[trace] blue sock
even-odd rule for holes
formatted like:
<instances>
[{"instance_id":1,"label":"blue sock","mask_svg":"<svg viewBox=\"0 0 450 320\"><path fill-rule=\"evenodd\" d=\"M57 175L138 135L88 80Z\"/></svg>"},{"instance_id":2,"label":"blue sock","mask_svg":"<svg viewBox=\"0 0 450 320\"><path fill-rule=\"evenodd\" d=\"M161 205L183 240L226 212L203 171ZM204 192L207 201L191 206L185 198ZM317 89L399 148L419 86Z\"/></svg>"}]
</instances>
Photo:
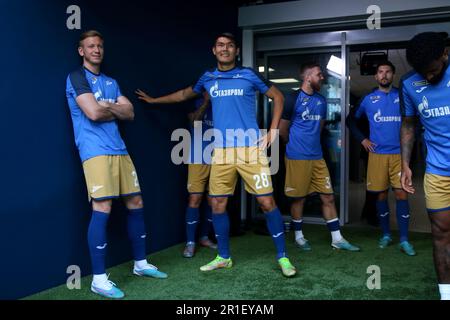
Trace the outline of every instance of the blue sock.
<instances>
[{"instance_id":1,"label":"blue sock","mask_svg":"<svg viewBox=\"0 0 450 320\"><path fill-rule=\"evenodd\" d=\"M340 230L340 226L339 219L337 218L333 219L332 219L326 222L328 228L330 232L332 232Z\"/></svg>"},{"instance_id":2,"label":"blue sock","mask_svg":"<svg viewBox=\"0 0 450 320\"><path fill-rule=\"evenodd\" d=\"M229 222L229 218L227 212L221 214L213 214L212 216L213 224L216 235L218 248L218 252L219 256L226 259L230 258L229 239L229 229L230 227Z\"/></svg>"},{"instance_id":3,"label":"blue sock","mask_svg":"<svg viewBox=\"0 0 450 320\"><path fill-rule=\"evenodd\" d=\"M390 226L390 218L388 202L387 200L382 200L384 201L376 201L376 205L378 217L380 221L381 229L382 227L383 236L386 235L390 236L391 235Z\"/></svg>"},{"instance_id":4,"label":"blue sock","mask_svg":"<svg viewBox=\"0 0 450 320\"><path fill-rule=\"evenodd\" d=\"M97 211L93 211L88 229L88 244L91 258L92 270L94 275L105 274L105 261L107 242L107 238L106 234L107 224L109 218L109 214Z\"/></svg>"},{"instance_id":5,"label":"blue sock","mask_svg":"<svg viewBox=\"0 0 450 320\"><path fill-rule=\"evenodd\" d=\"M134 260L138 261L146 259L146 235L144 217L144 208L129 210L129 213L127 219L128 234L131 241Z\"/></svg>"},{"instance_id":6,"label":"blue sock","mask_svg":"<svg viewBox=\"0 0 450 320\"><path fill-rule=\"evenodd\" d=\"M212 210L211 206L207 205L205 205L204 208L204 213L202 216L202 220L200 230L200 239L202 239L207 238L211 229L212 221Z\"/></svg>"},{"instance_id":7,"label":"blue sock","mask_svg":"<svg viewBox=\"0 0 450 320\"><path fill-rule=\"evenodd\" d=\"M303 220L302 219L298 221L296 220L291 220L292 229L295 231L302 231Z\"/></svg>"},{"instance_id":8,"label":"blue sock","mask_svg":"<svg viewBox=\"0 0 450 320\"><path fill-rule=\"evenodd\" d=\"M407 241L408 241L408 230L410 213L409 209L409 205L407 200L397 200L396 203L396 210L397 222L399 230L400 236L400 242Z\"/></svg>"},{"instance_id":9,"label":"blue sock","mask_svg":"<svg viewBox=\"0 0 450 320\"><path fill-rule=\"evenodd\" d=\"M187 243L195 243L196 230L197 228L199 217L199 208L193 208L188 206L186 210L186 214L185 219L186 217L186 233Z\"/></svg>"},{"instance_id":10,"label":"blue sock","mask_svg":"<svg viewBox=\"0 0 450 320\"><path fill-rule=\"evenodd\" d=\"M271 235L275 245L277 252L277 260L283 257L287 257L286 252L285 245L284 226L282 217L280 212L278 208L275 208L274 210L265 214L267 226L268 230Z\"/></svg>"}]
</instances>

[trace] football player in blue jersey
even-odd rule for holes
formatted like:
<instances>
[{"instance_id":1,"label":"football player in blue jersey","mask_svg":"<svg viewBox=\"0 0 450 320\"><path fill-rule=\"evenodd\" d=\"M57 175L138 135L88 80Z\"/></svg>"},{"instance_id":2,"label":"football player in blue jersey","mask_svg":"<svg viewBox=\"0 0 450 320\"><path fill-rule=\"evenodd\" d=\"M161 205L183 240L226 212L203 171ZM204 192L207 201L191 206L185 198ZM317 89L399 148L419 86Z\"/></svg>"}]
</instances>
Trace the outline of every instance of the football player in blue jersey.
<instances>
[{"instance_id":1,"label":"football player in blue jersey","mask_svg":"<svg viewBox=\"0 0 450 320\"><path fill-rule=\"evenodd\" d=\"M322 82L324 78L319 64L312 62L308 62L301 65L300 74L302 81L300 89L296 92L287 96L285 106L280 125L280 134L284 141L287 142L285 159L286 167L285 195L293 199L291 207L292 226L295 232L295 243L301 250L308 251L312 250L310 243L304 237L302 228L303 222L302 218L305 200L308 195L318 193L321 199L323 215L332 238L331 244L332 248L353 251L360 251L359 247L351 244L342 236L334 200L334 196L329 172L322 154L322 149L320 141L321 133L326 119L327 107L326 98L319 94Z\"/></svg>"},{"instance_id":2,"label":"football player in blue jersey","mask_svg":"<svg viewBox=\"0 0 450 320\"><path fill-rule=\"evenodd\" d=\"M402 77L400 85L400 98L402 114L401 141L402 174L401 179L402 186L408 193L414 193L415 189L412 183L412 172L409 165L414 142L415 124L418 116L424 129L424 138L427 149L426 166L424 181L424 186L426 205L431 224L434 262L437 275L440 294L442 300L450 300L450 70L448 62L448 51L446 47L447 33L426 32L414 36L410 41L406 51L407 60L414 70Z\"/></svg>"},{"instance_id":3,"label":"football player in blue jersey","mask_svg":"<svg viewBox=\"0 0 450 320\"><path fill-rule=\"evenodd\" d=\"M233 34L225 33L216 37L212 50L217 60L217 67L204 73L194 85L165 96L157 98L151 97L139 90L136 92L142 100L152 104L181 102L195 97L207 90L212 101L215 136L215 146L211 169L209 188L209 195L212 199L213 215L213 224L218 244L218 255L213 261L201 267L201 271L208 271L220 268L230 268L232 264L229 246L229 220L226 210L228 197L232 195L239 175L244 180L247 191L255 195L266 218L267 226L276 247L278 263L284 276L291 277L296 274L296 270L289 260L286 254L284 229L281 214L274 201L269 165L263 150L276 138L274 132L261 136L256 119L256 108L255 93L259 91L273 100L274 104L273 118L270 129L275 131L278 127L283 107L284 97L278 89L259 76L253 69L236 66L236 57L240 53Z\"/></svg>"},{"instance_id":4,"label":"football player in blue jersey","mask_svg":"<svg viewBox=\"0 0 450 320\"><path fill-rule=\"evenodd\" d=\"M392 86L395 73L395 66L389 61L385 61L378 64L376 71L375 78L378 84L377 88L363 98L356 112L351 112L347 118L347 125L352 133L369 154L367 174L367 191L377 193L376 207L383 234L378 243L380 248L386 248L392 241L390 226L390 218L388 202L388 189L390 185L394 192L396 200L396 216L400 235L399 246L400 250L411 257L417 254L408 240L408 231L410 212L406 192L402 189L400 180L401 170L400 143L400 134L401 119L398 89ZM356 119L360 119L363 115L368 118L370 130L370 137L368 138L361 132L356 123Z\"/></svg>"},{"instance_id":5,"label":"football player in blue jersey","mask_svg":"<svg viewBox=\"0 0 450 320\"><path fill-rule=\"evenodd\" d=\"M108 220L112 205L112 199L122 197L128 210L128 233L132 245L134 261L133 274L140 276L167 278L166 274L147 262L145 245L146 231L145 232L143 201L136 171L119 132L117 120L133 120L134 112L132 103L122 94L116 81L102 73L100 69L104 54L103 37L99 32L92 30L81 34L78 51L83 60L83 66L69 74L67 78L66 94L74 128L75 142L80 154L87 186L89 199L92 204L92 214L87 236L92 265L93 277L91 288L93 292L108 298L121 298L125 295L107 276L105 270L105 256L108 242L106 232Z\"/></svg>"},{"instance_id":6,"label":"football player in blue jersey","mask_svg":"<svg viewBox=\"0 0 450 320\"><path fill-rule=\"evenodd\" d=\"M202 136L209 130L213 128L212 111L209 96L205 92L204 97L196 100L194 110L188 114L189 119L191 123L191 135L190 156L188 168L188 178L187 187L189 194L188 204L185 215L186 223L186 245L183 252L183 257L190 258L194 256L196 248L195 238L198 224L200 224L199 237L199 245L213 249L217 249L217 245L212 242L208 237L212 221L212 214L211 201L208 196L207 201L208 203L203 206L204 209L201 215L200 210L203 198L208 186L211 166L211 155L205 157L204 153L210 142L197 139L196 133Z\"/></svg>"}]
</instances>

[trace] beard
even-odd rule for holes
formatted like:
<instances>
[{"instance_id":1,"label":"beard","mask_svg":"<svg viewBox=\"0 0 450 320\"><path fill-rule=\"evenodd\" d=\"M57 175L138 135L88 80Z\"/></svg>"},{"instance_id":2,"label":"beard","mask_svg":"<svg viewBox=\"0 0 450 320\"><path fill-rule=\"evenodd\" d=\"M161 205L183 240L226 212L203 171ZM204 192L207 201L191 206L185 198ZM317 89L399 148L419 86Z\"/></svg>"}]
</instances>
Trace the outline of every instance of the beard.
<instances>
[{"instance_id":1,"label":"beard","mask_svg":"<svg viewBox=\"0 0 450 320\"><path fill-rule=\"evenodd\" d=\"M443 63L443 65L442 69L439 74L435 76L430 80L428 80L429 83L433 85L434 85L440 82L443 78L446 72L448 65L448 61L447 61Z\"/></svg>"},{"instance_id":2,"label":"beard","mask_svg":"<svg viewBox=\"0 0 450 320\"><path fill-rule=\"evenodd\" d=\"M389 88L392 84L392 82L388 82L384 83L380 82L379 85L384 88Z\"/></svg>"},{"instance_id":3,"label":"beard","mask_svg":"<svg viewBox=\"0 0 450 320\"><path fill-rule=\"evenodd\" d=\"M381 86L383 88L388 88L392 85L392 81L387 81L387 79L383 79L379 81L378 82L379 86ZM386 80L386 82L383 82L383 80Z\"/></svg>"},{"instance_id":4,"label":"beard","mask_svg":"<svg viewBox=\"0 0 450 320\"><path fill-rule=\"evenodd\" d=\"M321 83L319 82L315 83L311 82L311 86L314 91L319 92L321 88Z\"/></svg>"}]
</instances>

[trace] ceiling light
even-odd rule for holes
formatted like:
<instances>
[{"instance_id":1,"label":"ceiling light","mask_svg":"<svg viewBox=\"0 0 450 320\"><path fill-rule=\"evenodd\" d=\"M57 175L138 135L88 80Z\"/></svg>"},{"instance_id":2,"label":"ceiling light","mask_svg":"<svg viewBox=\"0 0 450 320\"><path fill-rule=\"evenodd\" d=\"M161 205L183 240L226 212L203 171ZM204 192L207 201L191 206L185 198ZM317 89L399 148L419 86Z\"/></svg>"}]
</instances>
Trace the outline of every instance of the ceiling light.
<instances>
[{"instance_id":1,"label":"ceiling light","mask_svg":"<svg viewBox=\"0 0 450 320\"><path fill-rule=\"evenodd\" d=\"M277 79L270 79L271 82L278 83L296 83L300 82L296 79L294 78L281 78Z\"/></svg>"}]
</instances>

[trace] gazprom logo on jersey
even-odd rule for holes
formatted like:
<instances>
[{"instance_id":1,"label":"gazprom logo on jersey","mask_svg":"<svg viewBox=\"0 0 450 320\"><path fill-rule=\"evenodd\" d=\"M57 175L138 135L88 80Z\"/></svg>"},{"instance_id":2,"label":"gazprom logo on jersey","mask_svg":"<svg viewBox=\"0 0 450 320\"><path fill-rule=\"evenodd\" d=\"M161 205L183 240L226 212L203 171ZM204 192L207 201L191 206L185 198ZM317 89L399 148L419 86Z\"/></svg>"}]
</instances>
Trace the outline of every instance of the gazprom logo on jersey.
<instances>
[{"instance_id":1,"label":"gazprom logo on jersey","mask_svg":"<svg viewBox=\"0 0 450 320\"><path fill-rule=\"evenodd\" d=\"M308 121L320 121L321 119L321 115L314 115L310 114L310 112L309 108L305 108L307 109L302 113L302 119Z\"/></svg>"},{"instance_id":2,"label":"gazprom logo on jersey","mask_svg":"<svg viewBox=\"0 0 450 320\"><path fill-rule=\"evenodd\" d=\"M379 108L378 111L375 113L373 118L375 122L401 122L401 116L382 116L381 111Z\"/></svg>"},{"instance_id":3,"label":"gazprom logo on jersey","mask_svg":"<svg viewBox=\"0 0 450 320\"><path fill-rule=\"evenodd\" d=\"M424 118L446 116L450 115L450 107L448 106L430 108L429 105L427 98L423 95L422 101L423 102L419 104L418 109L418 110Z\"/></svg>"},{"instance_id":4,"label":"gazprom logo on jersey","mask_svg":"<svg viewBox=\"0 0 450 320\"><path fill-rule=\"evenodd\" d=\"M229 89L219 90L219 85L217 81L216 81L214 85L210 88L210 96L213 98L219 97L236 96L243 96L244 94L244 89Z\"/></svg>"}]
</instances>

